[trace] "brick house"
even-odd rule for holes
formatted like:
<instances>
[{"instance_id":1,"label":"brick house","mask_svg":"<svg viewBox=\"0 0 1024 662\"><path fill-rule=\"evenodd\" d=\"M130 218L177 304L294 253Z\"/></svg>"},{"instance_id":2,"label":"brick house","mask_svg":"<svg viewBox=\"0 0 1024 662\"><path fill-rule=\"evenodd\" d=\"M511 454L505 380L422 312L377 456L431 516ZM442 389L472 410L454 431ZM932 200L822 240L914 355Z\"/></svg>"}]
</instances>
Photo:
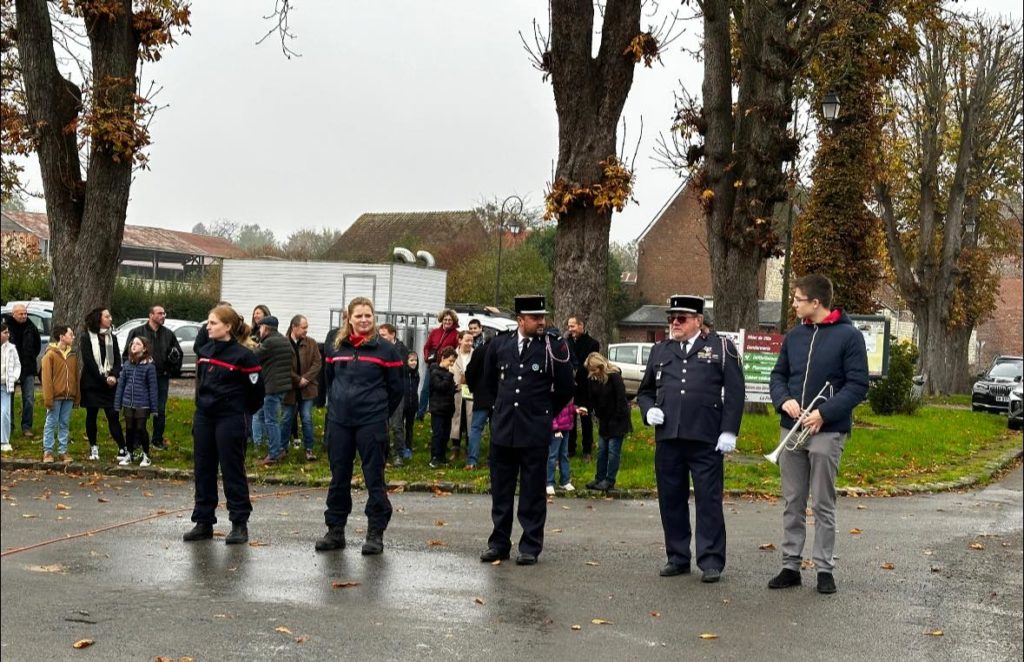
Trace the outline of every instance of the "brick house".
<instances>
[{"instance_id":1,"label":"brick house","mask_svg":"<svg viewBox=\"0 0 1024 662\"><path fill-rule=\"evenodd\" d=\"M976 331L974 352L978 352L979 358L976 364L978 371L985 370L996 356L1003 355L1024 355L1024 331L1021 326L1024 322L1024 279L1022 279L1022 261L1019 255L1004 259L998 269L1000 280L994 315L991 319L978 327Z\"/></svg>"}]
</instances>

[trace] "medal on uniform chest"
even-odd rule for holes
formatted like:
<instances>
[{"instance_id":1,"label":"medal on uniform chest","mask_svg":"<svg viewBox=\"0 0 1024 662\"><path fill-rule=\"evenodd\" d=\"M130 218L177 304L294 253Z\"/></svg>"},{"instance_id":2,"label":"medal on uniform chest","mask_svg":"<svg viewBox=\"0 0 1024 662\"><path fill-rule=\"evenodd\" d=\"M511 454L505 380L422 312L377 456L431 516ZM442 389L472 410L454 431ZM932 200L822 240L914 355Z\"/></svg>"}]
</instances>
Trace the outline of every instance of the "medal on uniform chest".
<instances>
[{"instance_id":1,"label":"medal on uniform chest","mask_svg":"<svg viewBox=\"0 0 1024 662\"><path fill-rule=\"evenodd\" d=\"M540 366L538 364L534 363L531 367L532 371L537 372L540 370Z\"/></svg>"},{"instance_id":2,"label":"medal on uniform chest","mask_svg":"<svg viewBox=\"0 0 1024 662\"><path fill-rule=\"evenodd\" d=\"M713 358L713 354L711 346L705 346L700 350L699 354L699 358L705 360L709 360Z\"/></svg>"}]
</instances>

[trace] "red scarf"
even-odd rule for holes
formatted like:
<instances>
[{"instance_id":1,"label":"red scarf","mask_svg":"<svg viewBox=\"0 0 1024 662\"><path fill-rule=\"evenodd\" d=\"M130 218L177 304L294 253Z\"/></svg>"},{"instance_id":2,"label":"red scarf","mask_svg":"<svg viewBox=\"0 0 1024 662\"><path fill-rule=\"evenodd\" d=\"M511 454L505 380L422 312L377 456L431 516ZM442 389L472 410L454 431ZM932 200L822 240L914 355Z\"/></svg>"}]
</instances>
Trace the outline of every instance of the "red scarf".
<instances>
[{"instance_id":1,"label":"red scarf","mask_svg":"<svg viewBox=\"0 0 1024 662\"><path fill-rule=\"evenodd\" d=\"M353 333L349 335L348 339L350 343L353 347L358 347L368 340L369 336Z\"/></svg>"}]
</instances>

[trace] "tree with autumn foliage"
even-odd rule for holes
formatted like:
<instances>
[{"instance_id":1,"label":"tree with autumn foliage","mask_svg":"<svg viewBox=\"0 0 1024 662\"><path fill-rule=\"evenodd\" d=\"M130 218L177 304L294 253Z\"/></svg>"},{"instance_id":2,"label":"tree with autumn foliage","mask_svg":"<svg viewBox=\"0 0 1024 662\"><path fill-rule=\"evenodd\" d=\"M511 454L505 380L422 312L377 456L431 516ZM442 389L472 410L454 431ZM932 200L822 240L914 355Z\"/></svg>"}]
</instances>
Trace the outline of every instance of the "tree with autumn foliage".
<instances>
[{"instance_id":1,"label":"tree with autumn foliage","mask_svg":"<svg viewBox=\"0 0 1024 662\"><path fill-rule=\"evenodd\" d=\"M636 65L642 61L649 66L658 55L659 39L653 32L641 30L641 0L611 0L600 7L600 44L594 56L595 6L593 0L552 0L550 4L550 48L535 54L536 63L552 81L559 128L557 167L546 198L546 218L558 221L555 243L555 269L553 286L554 318L560 320L579 313L587 316L590 332L604 342L609 326L607 293L609 232L613 211L620 211L631 198L633 173L617 154L617 128L631 86Z\"/></svg>"},{"instance_id":2,"label":"tree with autumn foliage","mask_svg":"<svg viewBox=\"0 0 1024 662\"><path fill-rule=\"evenodd\" d=\"M157 61L174 42L176 34L187 33L191 13L186 0L65 0L57 4L40 0L2 0L4 18L10 18L12 5L14 22L4 24L4 153L37 154L50 229L54 287L55 318L77 324L92 307L110 307L133 170L145 165L152 105L141 95L138 74L140 62ZM77 56L77 48L83 51L79 67L83 77L76 82L62 74L58 64L70 53ZM5 197L18 181L4 179Z\"/></svg>"},{"instance_id":3,"label":"tree with autumn foliage","mask_svg":"<svg viewBox=\"0 0 1024 662\"><path fill-rule=\"evenodd\" d=\"M914 314L919 331L922 370L929 393L965 392L968 386L968 345L972 330L990 316L996 305L998 282L995 268L1004 255L1020 253L1020 222L1004 213L1009 200L1019 204L1022 188L1022 53L1023 24L977 16L927 24L918 32L919 50L891 89L893 113L884 130L884 157L874 189L884 223L887 247L899 291Z\"/></svg>"},{"instance_id":4,"label":"tree with autumn foliage","mask_svg":"<svg viewBox=\"0 0 1024 662\"><path fill-rule=\"evenodd\" d=\"M806 70L812 102L811 107L819 122L818 146L812 165L812 189L795 227L792 248L793 272L797 274L820 273L829 276L835 287L834 303L851 312L871 313L878 308L874 297L887 269L882 224L870 208L881 158L885 84L893 79L917 49L916 26L923 20L934 20L939 6L935 0L835 0L827 6L832 18L830 28L822 35ZM830 123L821 116L821 101L828 94L836 94L841 103L840 115Z\"/></svg>"},{"instance_id":5,"label":"tree with autumn foliage","mask_svg":"<svg viewBox=\"0 0 1024 662\"><path fill-rule=\"evenodd\" d=\"M701 99L685 90L677 110L672 139L663 155L674 165L687 170L702 192L717 326L724 329L756 328L758 323L758 273L765 259L782 253L773 217L777 205L788 200L789 195L784 164L796 160L800 143L793 129L793 92L796 79L805 66L820 34L828 28L831 18L823 8L826 3L797 0L695 0L703 22L703 61L704 75Z\"/></svg>"}]
</instances>

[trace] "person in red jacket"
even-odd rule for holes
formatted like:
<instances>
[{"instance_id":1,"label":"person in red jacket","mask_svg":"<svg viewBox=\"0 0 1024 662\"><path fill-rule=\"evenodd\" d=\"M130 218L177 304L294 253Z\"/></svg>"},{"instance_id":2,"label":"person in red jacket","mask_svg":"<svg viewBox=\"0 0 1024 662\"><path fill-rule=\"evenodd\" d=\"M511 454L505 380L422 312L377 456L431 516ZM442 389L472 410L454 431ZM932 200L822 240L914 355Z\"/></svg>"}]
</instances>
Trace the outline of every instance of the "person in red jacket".
<instances>
[{"instance_id":1,"label":"person in red jacket","mask_svg":"<svg viewBox=\"0 0 1024 662\"><path fill-rule=\"evenodd\" d=\"M438 314L439 326L431 331L424 346L423 355L428 376L430 367L437 363L440 350L446 347L457 348L459 335L458 330L458 317L454 310L444 309ZM422 420L427 412L429 403L430 381L429 378L423 380L424 384L420 396L420 404L417 414L417 419Z\"/></svg>"}]
</instances>

